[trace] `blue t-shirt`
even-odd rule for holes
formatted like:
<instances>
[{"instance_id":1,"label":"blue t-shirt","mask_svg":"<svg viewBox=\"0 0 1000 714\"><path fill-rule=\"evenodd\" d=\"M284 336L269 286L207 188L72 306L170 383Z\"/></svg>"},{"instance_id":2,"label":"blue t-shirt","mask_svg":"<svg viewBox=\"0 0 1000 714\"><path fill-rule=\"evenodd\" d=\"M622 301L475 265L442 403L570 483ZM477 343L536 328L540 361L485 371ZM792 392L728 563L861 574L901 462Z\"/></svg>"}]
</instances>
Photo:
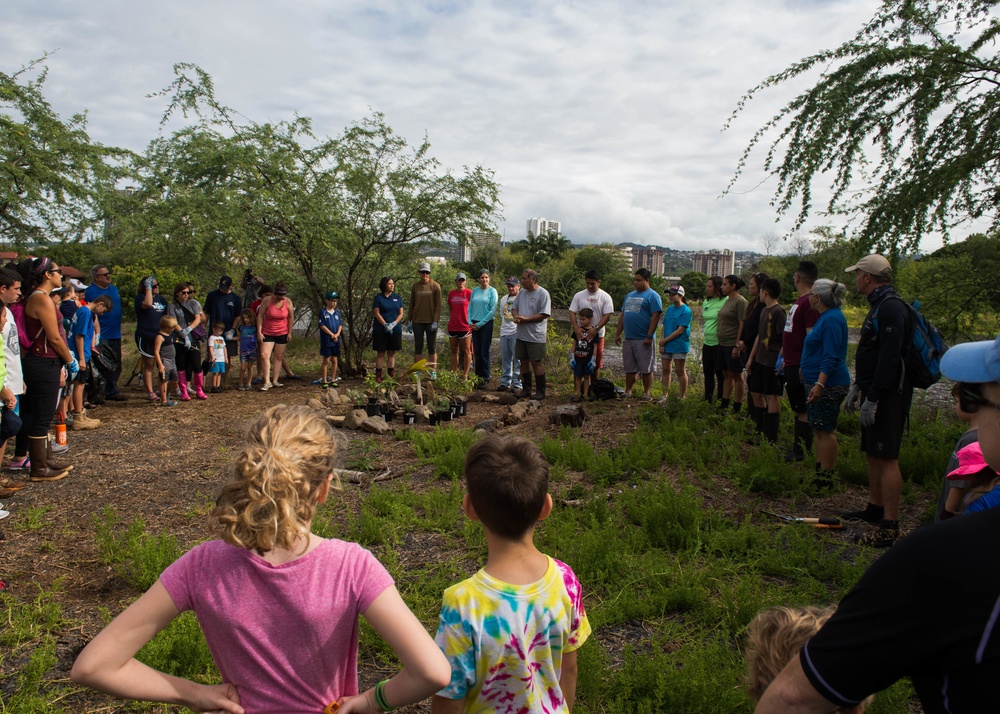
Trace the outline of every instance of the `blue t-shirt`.
<instances>
[{"instance_id":1,"label":"blue t-shirt","mask_svg":"<svg viewBox=\"0 0 1000 714\"><path fill-rule=\"evenodd\" d=\"M999 484L978 498L963 509L963 514L969 514L995 508L1000 504L1000 484Z\"/></svg>"},{"instance_id":2,"label":"blue t-shirt","mask_svg":"<svg viewBox=\"0 0 1000 714\"><path fill-rule=\"evenodd\" d=\"M336 308L332 310L325 309L321 311L320 320L320 325L328 329L335 335L340 328L342 323L340 311ZM320 342L322 347L331 347L335 344L331 336L322 330L320 332Z\"/></svg>"},{"instance_id":3,"label":"blue t-shirt","mask_svg":"<svg viewBox=\"0 0 1000 714\"><path fill-rule=\"evenodd\" d=\"M78 356L76 341L77 336L83 336L84 357L84 361L89 362L91 357L93 337L95 331L93 315L90 309L85 306L79 306L72 317L69 333L70 343L70 349L75 356Z\"/></svg>"},{"instance_id":4,"label":"blue t-shirt","mask_svg":"<svg viewBox=\"0 0 1000 714\"><path fill-rule=\"evenodd\" d=\"M692 310L684 303L678 306L672 304L665 310L663 321L663 338L669 336L678 328L682 326L686 328L682 335L666 343L662 351L666 354L687 354L690 350L690 328L692 320Z\"/></svg>"},{"instance_id":5,"label":"blue t-shirt","mask_svg":"<svg viewBox=\"0 0 1000 714\"><path fill-rule=\"evenodd\" d=\"M846 364L848 341L848 328L846 320L840 308L833 307L820 314L818 319L804 340L799 367L803 383L816 383L821 372L827 375L826 385L833 386L850 385L851 377Z\"/></svg>"},{"instance_id":6,"label":"blue t-shirt","mask_svg":"<svg viewBox=\"0 0 1000 714\"><path fill-rule=\"evenodd\" d=\"M239 329L240 343L240 354L248 354L256 351L257 347L256 338L256 327L252 325L241 325Z\"/></svg>"},{"instance_id":7,"label":"blue t-shirt","mask_svg":"<svg viewBox=\"0 0 1000 714\"><path fill-rule=\"evenodd\" d=\"M135 311L137 320L135 333L137 337L154 338L159 331L160 320L166 314L167 306L166 300L161 295L154 295L152 307L143 310L144 295L136 295L134 302Z\"/></svg>"},{"instance_id":8,"label":"blue t-shirt","mask_svg":"<svg viewBox=\"0 0 1000 714\"><path fill-rule=\"evenodd\" d=\"M122 307L120 296L117 286L111 285L104 290L95 284L88 286L84 294L84 298L88 303L93 302L99 295L108 295L112 302L112 309L97 317L101 328L101 340L114 339L121 339Z\"/></svg>"},{"instance_id":9,"label":"blue t-shirt","mask_svg":"<svg viewBox=\"0 0 1000 714\"><path fill-rule=\"evenodd\" d=\"M626 339L633 339L646 340L649 336L653 313L663 313L661 298L655 290L648 288L643 291L631 291L626 297L622 306L622 318L624 322L624 335Z\"/></svg>"},{"instance_id":10,"label":"blue t-shirt","mask_svg":"<svg viewBox=\"0 0 1000 714\"><path fill-rule=\"evenodd\" d=\"M380 314L387 324L397 320L400 313L403 307L403 303L401 298L398 294L394 293L387 297L382 293L378 293L373 302L373 308L379 309ZM402 324L397 324L393 330L394 333L402 333ZM380 329L384 331L384 327L380 324L376 324L374 329Z\"/></svg>"}]
</instances>

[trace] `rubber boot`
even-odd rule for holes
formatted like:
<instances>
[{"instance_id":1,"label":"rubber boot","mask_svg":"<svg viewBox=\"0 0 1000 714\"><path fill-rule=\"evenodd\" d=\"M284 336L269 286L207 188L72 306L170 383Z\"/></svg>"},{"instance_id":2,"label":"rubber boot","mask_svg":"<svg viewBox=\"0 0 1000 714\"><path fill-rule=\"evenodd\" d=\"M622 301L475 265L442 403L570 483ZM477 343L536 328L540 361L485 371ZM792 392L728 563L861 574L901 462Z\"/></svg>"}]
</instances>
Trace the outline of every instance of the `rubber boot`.
<instances>
[{"instance_id":1,"label":"rubber boot","mask_svg":"<svg viewBox=\"0 0 1000 714\"><path fill-rule=\"evenodd\" d=\"M522 373L521 378L522 386L522 390L518 396L521 398L531 398L532 376L531 371L526 373Z\"/></svg>"},{"instance_id":2,"label":"rubber boot","mask_svg":"<svg viewBox=\"0 0 1000 714\"><path fill-rule=\"evenodd\" d=\"M180 395L180 401L190 401L191 398L187 389L187 379L185 371L178 371L178 384Z\"/></svg>"},{"instance_id":3,"label":"rubber boot","mask_svg":"<svg viewBox=\"0 0 1000 714\"><path fill-rule=\"evenodd\" d=\"M46 437L46 458L45 463L48 468L57 471L64 471L68 472L73 470L74 466L68 463L57 461L52 451L51 441Z\"/></svg>"},{"instance_id":4,"label":"rubber boot","mask_svg":"<svg viewBox=\"0 0 1000 714\"><path fill-rule=\"evenodd\" d=\"M763 423L763 432L766 439L773 444L777 442L778 438L778 433L780 425L780 412L772 413L768 412L764 414Z\"/></svg>"},{"instance_id":5,"label":"rubber boot","mask_svg":"<svg viewBox=\"0 0 1000 714\"><path fill-rule=\"evenodd\" d=\"M546 375L542 374L535 377L536 383L536 392L533 399L540 400L544 400L546 397Z\"/></svg>"},{"instance_id":6,"label":"rubber boot","mask_svg":"<svg viewBox=\"0 0 1000 714\"><path fill-rule=\"evenodd\" d=\"M834 485L834 470L824 470L818 462L815 465L814 488L821 493L825 493L833 489Z\"/></svg>"},{"instance_id":7,"label":"rubber boot","mask_svg":"<svg viewBox=\"0 0 1000 714\"><path fill-rule=\"evenodd\" d=\"M204 391L204 373L194 373L194 383L197 398L204 400L209 398Z\"/></svg>"},{"instance_id":8,"label":"rubber boot","mask_svg":"<svg viewBox=\"0 0 1000 714\"><path fill-rule=\"evenodd\" d=\"M30 481L35 482L45 482L61 480L69 474L68 470L53 470L47 464L48 436L29 436L29 458L31 462Z\"/></svg>"}]
</instances>

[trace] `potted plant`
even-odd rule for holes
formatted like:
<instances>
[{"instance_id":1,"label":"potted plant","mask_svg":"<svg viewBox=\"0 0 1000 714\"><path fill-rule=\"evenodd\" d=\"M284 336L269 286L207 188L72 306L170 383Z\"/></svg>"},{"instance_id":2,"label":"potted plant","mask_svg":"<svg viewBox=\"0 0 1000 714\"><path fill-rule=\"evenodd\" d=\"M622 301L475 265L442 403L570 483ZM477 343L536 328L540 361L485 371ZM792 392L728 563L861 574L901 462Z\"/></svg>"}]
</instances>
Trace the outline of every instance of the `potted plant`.
<instances>
[{"instance_id":1,"label":"potted plant","mask_svg":"<svg viewBox=\"0 0 1000 714\"><path fill-rule=\"evenodd\" d=\"M435 412L438 418L438 422L444 422L451 421L453 415L450 398L443 396L437 399L435 403Z\"/></svg>"},{"instance_id":2,"label":"potted plant","mask_svg":"<svg viewBox=\"0 0 1000 714\"><path fill-rule=\"evenodd\" d=\"M406 399L402 401L401 406L403 411L402 418L403 424L412 425L416 423L415 402L411 399Z\"/></svg>"},{"instance_id":3,"label":"potted plant","mask_svg":"<svg viewBox=\"0 0 1000 714\"><path fill-rule=\"evenodd\" d=\"M346 392L346 395L355 409L361 409L365 408L367 397L363 390L356 389L351 389Z\"/></svg>"},{"instance_id":4,"label":"potted plant","mask_svg":"<svg viewBox=\"0 0 1000 714\"><path fill-rule=\"evenodd\" d=\"M454 387L454 393L453 404L456 408L456 416L465 416L467 413L468 396L472 394L477 384L478 379L475 375L463 378L456 374L456 379Z\"/></svg>"}]
</instances>

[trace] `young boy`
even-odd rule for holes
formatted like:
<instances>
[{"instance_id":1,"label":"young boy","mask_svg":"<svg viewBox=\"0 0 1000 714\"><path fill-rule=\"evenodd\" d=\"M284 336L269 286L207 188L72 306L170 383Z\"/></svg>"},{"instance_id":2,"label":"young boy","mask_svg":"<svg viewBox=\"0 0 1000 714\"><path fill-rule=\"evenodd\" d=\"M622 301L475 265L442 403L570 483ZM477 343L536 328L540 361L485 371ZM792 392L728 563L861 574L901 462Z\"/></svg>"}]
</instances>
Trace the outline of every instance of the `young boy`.
<instances>
[{"instance_id":1,"label":"young boy","mask_svg":"<svg viewBox=\"0 0 1000 714\"><path fill-rule=\"evenodd\" d=\"M71 410L73 414L73 430L81 430L94 429L100 426L100 420L89 418L84 409L84 393L88 377L92 371L91 359L95 329L95 317L104 314L111 306L110 296L102 295L95 299L89 306L79 304L70 322L69 337L69 345L77 358L80 368L73 385Z\"/></svg>"},{"instance_id":2,"label":"young boy","mask_svg":"<svg viewBox=\"0 0 1000 714\"><path fill-rule=\"evenodd\" d=\"M579 309L577 315L577 321L584 334L584 338L576 340L573 332L574 348L571 354L570 365L574 372L574 394L571 401L578 402L586 398L590 390L591 376L596 370L595 349L597 340L586 340L586 334L593 321L593 309L586 307Z\"/></svg>"},{"instance_id":3,"label":"young boy","mask_svg":"<svg viewBox=\"0 0 1000 714\"><path fill-rule=\"evenodd\" d=\"M226 343L223 334L226 326L222 321L216 320L212 326L212 334L208 340L208 346L212 361L212 365L210 371L212 380L211 393L222 393L221 379L226 370L228 359Z\"/></svg>"},{"instance_id":4,"label":"young boy","mask_svg":"<svg viewBox=\"0 0 1000 714\"><path fill-rule=\"evenodd\" d=\"M474 444L466 454L464 468L467 490L462 506L469 519L482 522L488 547L487 564L476 575L445 590L436 640L452 666L451 683L433 698L432 713L439 714L501 710L532 712L570 712L574 702L577 677L577 651L592 631L585 613L579 581L568 566L536 550L533 541L534 524L551 514L552 500L548 492L548 465L538 446L521 437L489 435Z\"/></svg>"},{"instance_id":5,"label":"young boy","mask_svg":"<svg viewBox=\"0 0 1000 714\"><path fill-rule=\"evenodd\" d=\"M325 307L320 316L320 353L322 357L322 377L312 383L325 388L334 385L340 381L338 374L338 359L341 351L340 344L340 339L342 331L342 320L340 312L337 308L339 297L337 292L331 291L325 294L324 303ZM332 375L328 381L328 368L332 367Z\"/></svg>"},{"instance_id":6,"label":"young boy","mask_svg":"<svg viewBox=\"0 0 1000 714\"><path fill-rule=\"evenodd\" d=\"M176 352L173 339L174 333L178 331L178 322L174 317L167 315L161 318L159 325L159 330L154 340L153 351L159 375L160 404L164 407L173 407L178 404L167 396L177 387L178 373L176 366Z\"/></svg>"}]
</instances>

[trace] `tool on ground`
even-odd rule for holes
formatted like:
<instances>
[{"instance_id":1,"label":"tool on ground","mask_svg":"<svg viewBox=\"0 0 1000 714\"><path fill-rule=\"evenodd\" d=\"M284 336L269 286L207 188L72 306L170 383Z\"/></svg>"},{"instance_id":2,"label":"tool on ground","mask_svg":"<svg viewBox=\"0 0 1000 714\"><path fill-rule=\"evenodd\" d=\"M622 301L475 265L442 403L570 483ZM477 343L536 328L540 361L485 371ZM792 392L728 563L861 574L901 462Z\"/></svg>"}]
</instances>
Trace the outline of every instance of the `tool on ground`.
<instances>
[{"instance_id":1,"label":"tool on ground","mask_svg":"<svg viewBox=\"0 0 1000 714\"><path fill-rule=\"evenodd\" d=\"M833 517L797 517L781 515L766 511L762 511L763 514L775 518L784 522L795 523L803 523L811 525L815 528L843 529L843 526L839 518Z\"/></svg>"}]
</instances>

